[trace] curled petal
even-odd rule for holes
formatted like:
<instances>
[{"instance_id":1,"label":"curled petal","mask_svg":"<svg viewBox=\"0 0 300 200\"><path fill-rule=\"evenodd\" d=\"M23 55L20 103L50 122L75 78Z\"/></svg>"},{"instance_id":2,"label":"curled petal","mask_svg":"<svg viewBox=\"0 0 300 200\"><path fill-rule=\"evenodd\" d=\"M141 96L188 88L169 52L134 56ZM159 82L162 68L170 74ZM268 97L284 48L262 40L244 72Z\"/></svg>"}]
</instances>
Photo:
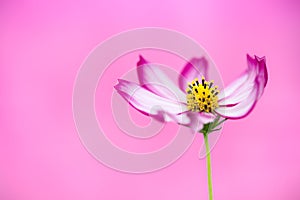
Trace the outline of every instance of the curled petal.
<instances>
[{"instance_id":1,"label":"curled petal","mask_svg":"<svg viewBox=\"0 0 300 200\"><path fill-rule=\"evenodd\" d=\"M258 58L256 55L253 59L247 54L248 64L248 69L235 81L230 85L223 90L220 95L221 97L219 101L219 105L220 107L215 110L218 114L225 118L236 119L242 118L248 115L253 109L256 103L261 96L267 83L268 78L265 60L265 58Z\"/></svg>"},{"instance_id":2,"label":"curled petal","mask_svg":"<svg viewBox=\"0 0 300 200\"><path fill-rule=\"evenodd\" d=\"M140 84L147 89L160 96L173 100L178 100L184 103L186 98L185 95L172 80L169 79L167 75L163 72L157 64L150 63L141 56L140 55L140 59L137 65L137 71Z\"/></svg>"},{"instance_id":3,"label":"curled petal","mask_svg":"<svg viewBox=\"0 0 300 200\"><path fill-rule=\"evenodd\" d=\"M181 90L185 92L188 82L193 80L196 78L201 78L203 74L203 76L207 79L208 79L208 62L205 57L201 57L203 58L194 58L189 61L185 66L181 72L181 74L179 77L179 86Z\"/></svg>"},{"instance_id":4,"label":"curled petal","mask_svg":"<svg viewBox=\"0 0 300 200\"><path fill-rule=\"evenodd\" d=\"M268 81L268 74L266 65L266 61L265 57L260 58L256 56L255 55L255 60L253 59L252 65L258 65L258 76L256 78L259 83L260 81L260 85L262 85L260 92L259 90L258 98L260 98L264 91L264 89Z\"/></svg>"},{"instance_id":5,"label":"curled petal","mask_svg":"<svg viewBox=\"0 0 300 200\"><path fill-rule=\"evenodd\" d=\"M143 87L142 87L135 83L124 80L119 79L119 83L115 87L119 94L136 109L142 113L151 116L160 121L174 121L181 124L186 124L190 123L190 119L186 116L180 114L188 110L185 104L168 99L157 95Z\"/></svg>"},{"instance_id":6,"label":"curled petal","mask_svg":"<svg viewBox=\"0 0 300 200\"><path fill-rule=\"evenodd\" d=\"M247 57L248 65L248 69L239 77L232 83L223 90L219 95L219 105L222 106L233 106L247 99L254 87L256 79L260 79L259 84L264 86L262 87L256 87L260 89L258 96L259 99L262 94L264 89L266 85L268 77L267 72L265 60L265 58L258 58L256 55L255 58L251 58L248 54Z\"/></svg>"}]
</instances>

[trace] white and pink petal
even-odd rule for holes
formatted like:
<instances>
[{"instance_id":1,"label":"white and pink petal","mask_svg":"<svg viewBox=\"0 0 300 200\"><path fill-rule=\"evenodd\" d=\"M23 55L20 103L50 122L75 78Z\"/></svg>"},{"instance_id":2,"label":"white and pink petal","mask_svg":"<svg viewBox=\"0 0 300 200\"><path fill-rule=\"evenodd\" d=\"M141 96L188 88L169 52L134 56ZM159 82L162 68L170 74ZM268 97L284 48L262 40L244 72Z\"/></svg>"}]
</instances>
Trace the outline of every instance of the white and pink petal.
<instances>
[{"instance_id":1,"label":"white and pink petal","mask_svg":"<svg viewBox=\"0 0 300 200\"><path fill-rule=\"evenodd\" d=\"M219 105L220 107L214 111L223 117L231 119L239 119L244 117L248 115L253 109L256 103L261 96L263 92L267 82L268 78L266 66L265 58L258 58L256 55L253 59L247 54L248 65L248 69L235 81L221 92L220 96Z\"/></svg>"},{"instance_id":2,"label":"white and pink petal","mask_svg":"<svg viewBox=\"0 0 300 200\"><path fill-rule=\"evenodd\" d=\"M119 78L119 83L114 87L117 91L129 104L142 113L153 117L160 121L174 121L181 124L186 124L190 123L190 119L186 116L180 114L187 111L187 108L185 104L167 99L167 98L159 96L135 83L120 79Z\"/></svg>"},{"instance_id":3,"label":"white and pink petal","mask_svg":"<svg viewBox=\"0 0 300 200\"><path fill-rule=\"evenodd\" d=\"M140 84L141 85L147 89L160 96L173 100L184 102L186 98L185 95L173 81L161 70L159 65L158 64L150 63L141 56L140 55L140 59L137 65L137 71Z\"/></svg>"},{"instance_id":4,"label":"white and pink petal","mask_svg":"<svg viewBox=\"0 0 300 200\"><path fill-rule=\"evenodd\" d=\"M179 82L179 86L181 90L185 92L187 85L188 87L188 82L190 82L197 78L201 79L202 75L203 76L207 79L208 79L208 62L206 58L204 57L200 58L194 58L189 61L184 67L180 74L178 82Z\"/></svg>"},{"instance_id":5,"label":"white and pink petal","mask_svg":"<svg viewBox=\"0 0 300 200\"><path fill-rule=\"evenodd\" d=\"M246 100L254 87L255 83L257 79L261 79L258 83L263 84L264 88L267 82L267 74L265 60L264 58L259 58L255 56L255 58L253 58L248 55L247 56L248 67L247 69L244 73L228 86L223 90L221 92L219 95L219 104L221 107L224 106L233 106L245 100ZM263 91L263 89L259 91L258 98L260 97ZM260 88L262 87L257 87Z\"/></svg>"}]
</instances>

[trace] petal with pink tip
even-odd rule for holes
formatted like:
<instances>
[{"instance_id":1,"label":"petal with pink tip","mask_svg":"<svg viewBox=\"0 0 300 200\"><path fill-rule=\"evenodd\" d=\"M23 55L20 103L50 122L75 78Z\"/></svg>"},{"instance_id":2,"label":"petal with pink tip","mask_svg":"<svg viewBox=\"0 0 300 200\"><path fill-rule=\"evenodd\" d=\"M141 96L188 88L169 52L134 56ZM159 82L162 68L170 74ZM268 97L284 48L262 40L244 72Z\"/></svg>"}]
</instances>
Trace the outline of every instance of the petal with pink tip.
<instances>
[{"instance_id":1,"label":"petal with pink tip","mask_svg":"<svg viewBox=\"0 0 300 200\"><path fill-rule=\"evenodd\" d=\"M258 88L262 88L257 95L259 99L267 82L267 72L266 68L265 59L263 58L258 58L256 55L254 59L248 55L247 54L248 68L237 80L236 80L224 89L219 95L219 104L221 107L224 106L233 106L245 100L246 100L252 91L253 87L254 89L255 82L258 78L261 79L259 82L260 85L263 85L263 87L256 87Z\"/></svg>"},{"instance_id":2,"label":"petal with pink tip","mask_svg":"<svg viewBox=\"0 0 300 200\"><path fill-rule=\"evenodd\" d=\"M259 91L258 98L260 98L264 91L264 87L265 88L268 81L268 74L266 65L266 61L265 57L260 58L260 57L255 56L255 59L257 63L259 70L258 68L259 73L258 71L259 76L258 74L257 79L259 81L261 85L263 85L262 89Z\"/></svg>"},{"instance_id":3,"label":"petal with pink tip","mask_svg":"<svg viewBox=\"0 0 300 200\"><path fill-rule=\"evenodd\" d=\"M152 63L150 63L141 56L140 55L140 59L137 65L137 71L140 84L147 89L160 96L173 100L178 100L184 103L186 99L185 95L173 81L169 79L167 75L160 69L159 65Z\"/></svg>"},{"instance_id":4,"label":"petal with pink tip","mask_svg":"<svg viewBox=\"0 0 300 200\"><path fill-rule=\"evenodd\" d=\"M235 81L230 85L223 90L220 94L221 97L219 101L219 105L220 107L215 110L218 114L225 118L236 119L242 118L248 115L253 109L257 101L261 96L267 83L268 78L266 66L265 58L260 58L256 56L253 58L247 55L248 69Z\"/></svg>"},{"instance_id":5,"label":"petal with pink tip","mask_svg":"<svg viewBox=\"0 0 300 200\"><path fill-rule=\"evenodd\" d=\"M203 76L207 79L208 79L208 62L205 57L201 57L203 58L194 58L189 61L185 66L181 72L180 76L179 77L179 86L181 90L185 92L186 89L188 85L188 82L190 82L197 78L201 79L202 75Z\"/></svg>"},{"instance_id":6,"label":"petal with pink tip","mask_svg":"<svg viewBox=\"0 0 300 200\"><path fill-rule=\"evenodd\" d=\"M151 116L155 118L160 121L174 121L180 124L188 124L192 121L185 115L179 115L182 113L187 111L187 108L185 104L179 102L173 101L164 97L159 96L144 88L135 83L124 80L119 79L119 83L115 87L119 94L135 108L144 114Z\"/></svg>"}]
</instances>

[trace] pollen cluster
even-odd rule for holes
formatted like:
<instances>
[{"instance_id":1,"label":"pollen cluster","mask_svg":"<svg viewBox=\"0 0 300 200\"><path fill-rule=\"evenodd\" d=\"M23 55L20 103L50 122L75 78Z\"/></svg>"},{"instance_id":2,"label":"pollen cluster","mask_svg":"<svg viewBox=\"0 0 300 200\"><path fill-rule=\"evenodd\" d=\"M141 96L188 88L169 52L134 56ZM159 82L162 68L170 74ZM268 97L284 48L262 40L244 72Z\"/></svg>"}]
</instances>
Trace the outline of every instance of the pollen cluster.
<instances>
[{"instance_id":1,"label":"pollen cluster","mask_svg":"<svg viewBox=\"0 0 300 200\"><path fill-rule=\"evenodd\" d=\"M197 112L201 112L203 111L209 113L213 112L216 107L217 109L218 105L218 97L219 91L217 86L213 86L213 81L206 81L204 77L202 75L202 79L200 84L197 78L192 81L193 82L188 83L188 86L186 90L187 94L187 106L189 110Z\"/></svg>"}]
</instances>

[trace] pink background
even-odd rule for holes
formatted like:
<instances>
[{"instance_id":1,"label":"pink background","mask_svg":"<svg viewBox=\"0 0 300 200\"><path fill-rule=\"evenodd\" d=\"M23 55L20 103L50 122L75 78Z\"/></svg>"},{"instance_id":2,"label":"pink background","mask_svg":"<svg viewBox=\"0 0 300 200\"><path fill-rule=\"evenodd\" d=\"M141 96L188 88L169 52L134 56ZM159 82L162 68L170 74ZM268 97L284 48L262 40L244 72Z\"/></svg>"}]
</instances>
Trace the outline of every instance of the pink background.
<instances>
[{"instance_id":1,"label":"pink background","mask_svg":"<svg viewBox=\"0 0 300 200\"><path fill-rule=\"evenodd\" d=\"M154 173L135 175L118 172L104 166L88 154L78 138L72 116L72 91L75 78L81 64L90 51L98 44L112 35L128 29L147 26L155 26L173 29L187 34L204 46L217 65L226 84L235 78L245 67L246 53L266 56L270 78L264 95L251 115L239 121L229 121L225 126L223 134L212 153L213 177L215 199L266 199L279 200L283 199L296 200L300 199L300 162L298 114L299 104L299 66L300 4L297 0L254 1L187 1L175 2L170 0L162 1L70 1L64 0L51 3L43 3L37 1L0 1L0 83L1 103L0 126L0 199L7 200L71 199L75 200L88 199L207 199L206 168L205 160L198 160L198 152L203 139L198 135L191 147L179 160L169 167Z\"/></svg>"}]
</instances>

